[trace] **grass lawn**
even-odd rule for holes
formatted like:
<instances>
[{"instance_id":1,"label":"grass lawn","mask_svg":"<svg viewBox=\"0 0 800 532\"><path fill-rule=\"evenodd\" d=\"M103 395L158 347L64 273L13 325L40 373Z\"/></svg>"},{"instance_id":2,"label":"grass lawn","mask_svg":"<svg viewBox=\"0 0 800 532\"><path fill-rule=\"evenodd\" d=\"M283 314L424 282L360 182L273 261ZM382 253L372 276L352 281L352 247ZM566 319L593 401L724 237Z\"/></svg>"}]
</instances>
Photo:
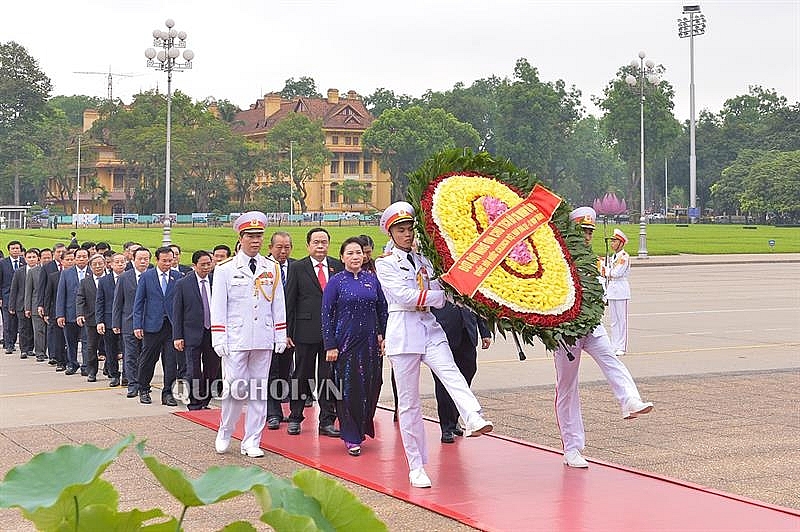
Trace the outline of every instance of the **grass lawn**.
<instances>
[{"instance_id":1,"label":"grass lawn","mask_svg":"<svg viewBox=\"0 0 800 532\"><path fill-rule=\"evenodd\" d=\"M649 255L699 254L770 253L769 240L775 240L774 253L800 253L800 227L777 228L770 226L758 226L754 229L746 229L739 225L694 225L687 227L679 227L673 224L649 224L647 228L647 246ZM234 247L237 238L230 227L215 228L178 226L172 229L172 241L182 246L182 263L190 263L192 252L198 249L210 249L221 243ZM123 242L133 240L154 249L160 245L163 231L160 227L140 227L130 226L126 228L83 228L78 231L78 241L105 241L110 243L114 249L121 249ZM46 229L8 230L0 231L0 244L5 252L8 240L19 240L27 247L50 247L57 242L69 243L71 228L65 227L56 230ZM378 227L373 225L325 225L332 238L330 254L337 257L341 242L349 236L368 234L374 239L378 253L387 240ZM298 258L306 255L305 234L312 226L307 225L300 227L267 227L267 236L276 230L286 230L292 235L294 246L292 256ZM610 235L615 227L622 229L630 239L626 249L631 255L635 255L638 249L639 224L607 225L606 234ZM600 255L604 250L603 236L605 227L601 224L597 227L593 249Z\"/></svg>"}]
</instances>

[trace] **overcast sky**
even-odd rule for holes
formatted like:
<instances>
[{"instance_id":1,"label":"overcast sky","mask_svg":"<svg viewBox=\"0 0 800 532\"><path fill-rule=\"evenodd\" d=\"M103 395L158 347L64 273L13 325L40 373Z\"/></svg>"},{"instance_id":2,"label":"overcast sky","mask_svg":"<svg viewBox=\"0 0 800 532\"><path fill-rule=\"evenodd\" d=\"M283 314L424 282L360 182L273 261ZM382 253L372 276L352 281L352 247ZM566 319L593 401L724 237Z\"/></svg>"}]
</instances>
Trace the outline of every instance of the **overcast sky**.
<instances>
[{"instance_id":1,"label":"overcast sky","mask_svg":"<svg viewBox=\"0 0 800 532\"><path fill-rule=\"evenodd\" d=\"M598 114L589 97L600 94L619 67L635 59L640 50L666 68L665 78L675 87L675 114L681 121L689 118L689 39L678 39L676 26L684 5L695 2L661 1L406 0L401 2L353 0L216 0L16 0L4 2L0 26L0 42L13 40L25 46L54 84L53 94L107 96L107 76L74 73L80 71L131 74L113 78L114 96L130 102L132 94L157 87L166 92L166 74L145 67L144 49L152 45L152 29L163 29L166 18L174 18L177 30L188 32L188 45L196 54L192 70L174 74L173 87L201 100L209 96L229 100L245 109L264 93L281 90L287 77L312 76L322 94L330 87L345 92L351 89L366 97L379 87L418 97L428 89L442 91L492 75L511 76L516 59L524 57L537 68L543 81L563 80L581 90L587 111ZM775 89L793 103L800 99L800 0L700 1L708 25L706 34L695 38L695 77L697 110L719 111L725 99L745 93L753 83Z\"/></svg>"}]
</instances>

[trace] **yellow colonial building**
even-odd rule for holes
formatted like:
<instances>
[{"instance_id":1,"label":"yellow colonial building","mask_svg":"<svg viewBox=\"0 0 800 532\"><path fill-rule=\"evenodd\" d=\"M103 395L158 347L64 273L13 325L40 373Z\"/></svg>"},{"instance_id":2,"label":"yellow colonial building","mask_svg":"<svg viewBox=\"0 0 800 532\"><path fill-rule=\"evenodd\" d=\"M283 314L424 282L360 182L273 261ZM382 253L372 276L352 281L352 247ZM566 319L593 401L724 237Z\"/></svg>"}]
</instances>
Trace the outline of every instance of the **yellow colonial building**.
<instances>
[{"instance_id":1,"label":"yellow colonial building","mask_svg":"<svg viewBox=\"0 0 800 532\"><path fill-rule=\"evenodd\" d=\"M340 213L349 211L368 212L385 209L391 202L391 179L389 173L381 169L378 160L362 151L361 136L374 120L356 91L349 91L342 97L337 89L328 89L326 98L312 98L300 97L285 99L275 93L266 94L248 109L236 115L233 130L251 140L264 142L268 131L291 113L302 114L315 121L320 119L325 137L325 144L332 155L329 163L322 172L305 183L307 209L312 212ZM356 203L349 202L345 196L344 183L351 180L363 184L367 198ZM271 180L270 176L260 176L258 185L265 185Z\"/></svg>"}]
</instances>

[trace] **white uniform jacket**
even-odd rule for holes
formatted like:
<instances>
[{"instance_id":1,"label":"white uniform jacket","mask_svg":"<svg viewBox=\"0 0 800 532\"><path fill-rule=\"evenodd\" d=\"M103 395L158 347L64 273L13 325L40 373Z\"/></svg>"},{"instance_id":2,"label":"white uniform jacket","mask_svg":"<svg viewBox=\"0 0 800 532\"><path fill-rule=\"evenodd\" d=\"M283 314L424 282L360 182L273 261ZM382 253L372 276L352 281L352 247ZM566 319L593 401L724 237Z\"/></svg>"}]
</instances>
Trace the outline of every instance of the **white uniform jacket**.
<instances>
[{"instance_id":1,"label":"white uniform jacket","mask_svg":"<svg viewBox=\"0 0 800 532\"><path fill-rule=\"evenodd\" d=\"M272 350L275 343L286 343L286 316L284 294L277 263L260 255L256 256L256 272L252 273L249 266L250 257L240 252L231 259L216 266L214 270L212 293L210 305L212 341L212 346L227 345L229 351L264 350Z\"/></svg>"},{"instance_id":2,"label":"white uniform jacket","mask_svg":"<svg viewBox=\"0 0 800 532\"><path fill-rule=\"evenodd\" d=\"M407 258L407 253L394 247L389 254L376 259L376 272L387 302L389 315L386 330L386 354L390 356L398 354L421 354L426 352L426 345L446 342L446 335L428 307L442 308L445 302L445 294L438 280L430 278L433 272L432 264L424 256L412 251L413 265Z\"/></svg>"},{"instance_id":3,"label":"white uniform jacket","mask_svg":"<svg viewBox=\"0 0 800 532\"><path fill-rule=\"evenodd\" d=\"M604 269L604 274L606 278L606 298L609 300L625 300L631 298L630 286L628 278L630 270L630 255L623 249L612 256L608 267Z\"/></svg>"}]
</instances>

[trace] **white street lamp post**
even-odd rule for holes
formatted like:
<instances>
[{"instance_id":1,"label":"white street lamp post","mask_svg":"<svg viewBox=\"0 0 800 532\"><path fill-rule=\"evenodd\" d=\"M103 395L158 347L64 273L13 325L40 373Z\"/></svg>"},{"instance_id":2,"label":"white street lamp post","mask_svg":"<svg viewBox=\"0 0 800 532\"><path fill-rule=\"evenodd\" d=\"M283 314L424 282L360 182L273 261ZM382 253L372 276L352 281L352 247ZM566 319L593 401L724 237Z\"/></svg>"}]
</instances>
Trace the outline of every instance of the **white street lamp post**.
<instances>
[{"instance_id":1,"label":"white street lamp post","mask_svg":"<svg viewBox=\"0 0 800 532\"><path fill-rule=\"evenodd\" d=\"M80 202L79 198L80 192L80 181L81 159L81 147L82 135L79 134L77 139L78 141L77 151L76 188L76 203L74 220L76 229L78 229L79 221L78 223L79 215L79 206Z\"/></svg>"},{"instance_id":2,"label":"white street lamp post","mask_svg":"<svg viewBox=\"0 0 800 532\"><path fill-rule=\"evenodd\" d=\"M174 19L167 19L165 23L167 31L155 29L152 33L154 46L162 49L157 51L153 48L147 48L145 52L148 67L167 72L167 110L166 143L165 197L162 245L167 247L171 242L170 230L171 224L170 213L171 133L171 86L172 72L191 69L191 62L195 54L189 49L184 50L183 54L184 64L177 61L180 55L179 48L186 48L186 32L174 30Z\"/></svg>"},{"instance_id":3,"label":"white street lamp post","mask_svg":"<svg viewBox=\"0 0 800 532\"><path fill-rule=\"evenodd\" d=\"M640 224L638 257L643 258L648 258L647 243L647 236L645 206L645 146L644 123L644 107L645 95L644 90L646 81L654 85L658 83L658 77L655 68L655 63L651 60L645 61L646 54L643 50L638 53L639 60L632 60L630 64L631 68L638 69L637 73L638 77L630 74L625 78L626 83L632 87L639 85L640 101Z\"/></svg>"},{"instance_id":4,"label":"white street lamp post","mask_svg":"<svg viewBox=\"0 0 800 532\"><path fill-rule=\"evenodd\" d=\"M690 197L689 201L690 213L690 217L693 223L697 219L696 202L696 162L695 139L695 95L694 72L694 46L693 37L696 35L701 35L705 33L706 21L704 15L700 14L700 5L687 5L682 7L684 16L687 12L689 16L678 20L678 33L680 38L684 38L689 37L690 47Z\"/></svg>"},{"instance_id":5,"label":"white street lamp post","mask_svg":"<svg viewBox=\"0 0 800 532\"><path fill-rule=\"evenodd\" d=\"M294 203L293 194L293 147L294 141L290 141L290 184L289 182L290 190L290 194L289 198L290 206L290 224L293 219L294 211L293 207Z\"/></svg>"}]
</instances>

